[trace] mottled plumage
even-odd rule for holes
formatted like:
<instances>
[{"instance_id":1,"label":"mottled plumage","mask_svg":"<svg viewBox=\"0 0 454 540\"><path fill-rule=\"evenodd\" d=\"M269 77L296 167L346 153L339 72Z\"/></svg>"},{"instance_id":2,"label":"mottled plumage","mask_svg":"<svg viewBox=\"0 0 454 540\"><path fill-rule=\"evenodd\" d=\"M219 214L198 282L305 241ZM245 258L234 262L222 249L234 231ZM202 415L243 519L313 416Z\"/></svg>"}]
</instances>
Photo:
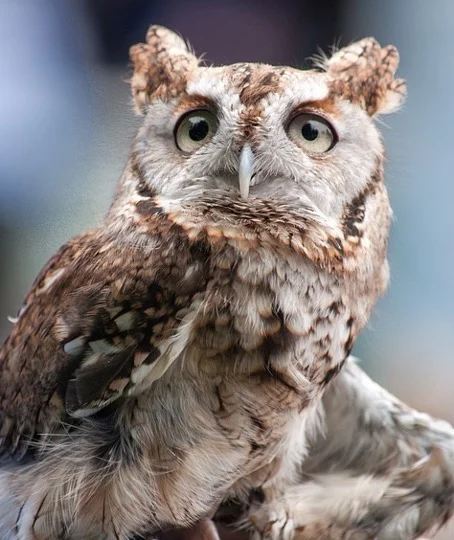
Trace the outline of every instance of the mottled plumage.
<instances>
[{"instance_id":1,"label":"mottled plumage","mask_svg":"<svg viewBox=\"0 0 454 540\"><path fill-rule=\"evenodd\" d=\"M233 504L236 519L255 539L411 539L445 520L453 509L454 432L449 426L412 411L375 385L347 358L389 276L386 249L391 212L383 178L384 149L372 116L396 110L406 93L403 81L394 77L398 62L397 51L368 38L339 51L315 71L250 64L203 68L181 38L161 27L151 27L146 42L130 49L134 70L131 83L136 109L144 117L111 208L101 226L66 243L38 276L0 353L1 450L4 457L0 480L0 532L9 539L123 539L148 537L166 528L190 526L216 513L223 520ZM198 530L211 530L210 522L202 521Z\"/></svg>"}]
</instances>

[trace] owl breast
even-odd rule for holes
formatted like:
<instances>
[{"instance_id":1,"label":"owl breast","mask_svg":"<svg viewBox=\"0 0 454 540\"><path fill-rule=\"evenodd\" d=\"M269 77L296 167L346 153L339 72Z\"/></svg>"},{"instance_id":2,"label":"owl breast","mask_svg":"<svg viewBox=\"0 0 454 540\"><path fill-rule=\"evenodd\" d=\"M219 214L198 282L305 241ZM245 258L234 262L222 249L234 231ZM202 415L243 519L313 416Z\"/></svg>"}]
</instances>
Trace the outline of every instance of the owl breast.
<instances>
[{"instance_id":1,"label":"owl breast","mask_svg":"<svg viewBox=\"0 0 454 540\"><path fill-rule=\"evenodd\" d=\"M204 392L217 397L205 414L214 416L222 437L235 447L239 447L247 458L241 464L242 478L246 471L255 475L252 484L262 481L257 471L285 453L288 436L295 432L294 423L300 422L323 392L330 380L339 370L349 353L363 317L362 313L370 302L367 298L354 297L347 282L340 276L321 269L302 257L292 254L273 256L268 252L253 251L240 258L226 250L213 256L210 280L204 300L195 319L190 344L185 355L185 368L197 381L204 380Z\"/></svg>"},{"instance_id":2,"label":"owl breast","mask_svg":"<svg viewBox=\"0 0 454 540\"><path fill-rule=\"evenodd\" d=\"M362 311L367 310L368 298L354 298L347 279L343 276L318 267L302 256L293 254L278 258L267 252L254 251L236 260L229 252L221 252L213 257L212 274L203 303L195 320L192 340L186 357L199 373L204 372L214 375L226 373L252 375L264 371L280 373L291 372L296 369L302 378L311 384L323 385L327 383L333 372L350 352L354 338L359 330L357 319L363 319ZM296 392L302 389L295 387Z\"/></svg>"}]
</instances>

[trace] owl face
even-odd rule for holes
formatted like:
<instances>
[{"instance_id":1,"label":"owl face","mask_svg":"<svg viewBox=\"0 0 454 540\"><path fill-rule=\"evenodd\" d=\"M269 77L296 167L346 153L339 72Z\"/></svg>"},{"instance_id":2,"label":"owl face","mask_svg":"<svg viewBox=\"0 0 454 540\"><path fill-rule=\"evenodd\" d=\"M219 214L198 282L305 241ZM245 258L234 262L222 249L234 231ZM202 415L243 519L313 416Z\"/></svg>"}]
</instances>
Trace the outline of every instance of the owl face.
<instances>
[{"instance_id":1,"label":"owl face","mask_svg":"<svg viewBox=\"0 0 454 540\"><path fill-rule=\"evenodd\" d=\"M139 195L153 198L157 206L181 224L210 216L210 227L262 226L271 219L282 224L291 221L293 226L312 220L339 239L350 207L372 185L382 181L383 146L372 117L396 109L404 98L405 88L403 81L393 78L399 58L393 46L382 48L370 37L338 52L311 71L259 64L237 64L220 67L203 67L177 34L161 27L150 27L146 43L134 46L130 54L136 68L131 83L137 109L143 116L143 122L133 149L133 161L140 179Z\"/></svg>"},{"instance_id":2,"label":"owl face","mask_svg":"<svg viewBox=\"0 0 454 540\"><path fill-rule=\"evenodd\" d=\"M263 65L239 64L220 68L198 68L189 75L184 93L166 102L159 101L151 102L147 109L141 133L141 158L146 164L148 182L163 201L186 204L204 199L244 200L252 204L258 198L295 211L304 206L329 218L337 218L347 201L351 200L368 182L382 153L380 138L373 122L361 107L332 95L325 74Z\"/></svg>"}]
</instances>

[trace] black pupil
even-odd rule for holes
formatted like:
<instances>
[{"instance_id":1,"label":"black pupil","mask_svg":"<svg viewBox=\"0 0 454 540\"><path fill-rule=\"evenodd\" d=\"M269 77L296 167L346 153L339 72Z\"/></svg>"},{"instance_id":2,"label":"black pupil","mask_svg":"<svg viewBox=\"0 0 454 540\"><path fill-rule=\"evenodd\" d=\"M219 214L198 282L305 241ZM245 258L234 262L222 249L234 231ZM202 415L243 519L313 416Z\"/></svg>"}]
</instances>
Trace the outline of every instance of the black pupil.
<instances>
[{"instance_id":1,"label":"black pupil","mask_svg":"<svg viewBox=\"0 0 454 540\"><path fill-rule=\"evenodd\" d=\"M189 137L194 141L198 142L203 140L208 135L209 131L209 126L208 122L204 119L200 117L190 119Z\"/></svg>"},{"instance_id":2,"label":"black pupil","mask_svg":"<svg viewBox=\"0 0 454 540\"><path fill-rule=\"evenodd\" d=\"M302 135L305 139L309 141L313 141L316 140L319 134L319 130L315 127L314 123L310 121L307 121L302 127L301 131Z\"/></svg>"}]
</instances>

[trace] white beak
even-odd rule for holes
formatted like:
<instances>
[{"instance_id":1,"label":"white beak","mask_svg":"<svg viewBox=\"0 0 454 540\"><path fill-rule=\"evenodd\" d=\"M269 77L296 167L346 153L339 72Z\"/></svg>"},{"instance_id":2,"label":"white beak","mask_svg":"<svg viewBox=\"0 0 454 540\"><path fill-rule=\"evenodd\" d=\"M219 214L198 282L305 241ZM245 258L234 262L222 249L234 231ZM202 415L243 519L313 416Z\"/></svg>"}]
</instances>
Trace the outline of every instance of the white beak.
<instances>
[{"instance_id":1,"label":"white beak","mask_svg":"<svg viewBox=\"0 0 454 540\"><path fill-rule=\"evenodd\" d=\"M251 148L249 144L245 144L241 151L239 163L239 168L238 172L239 176L239 182L240 194L243 199L247 199L248 198L251 179L253 174L254 155Z\"/></svg>"}]
</instances>

